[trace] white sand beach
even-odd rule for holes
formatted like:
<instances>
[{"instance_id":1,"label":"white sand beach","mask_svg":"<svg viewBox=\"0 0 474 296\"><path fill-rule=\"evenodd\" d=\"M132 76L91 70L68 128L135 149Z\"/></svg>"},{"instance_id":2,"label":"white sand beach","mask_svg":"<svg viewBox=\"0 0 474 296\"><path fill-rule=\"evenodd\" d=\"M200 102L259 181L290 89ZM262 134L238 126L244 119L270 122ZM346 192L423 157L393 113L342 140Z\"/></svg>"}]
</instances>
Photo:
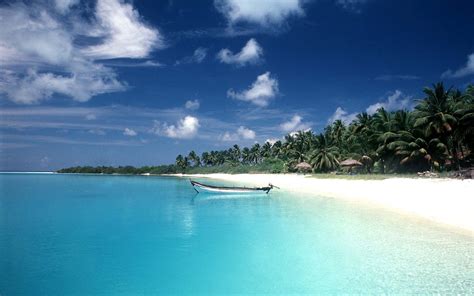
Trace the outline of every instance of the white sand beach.
<instances>
[{"instance_id":1,"label":"white sand beach","mask_svg":"<svg viewBox=\"0 0 474 296\"><path fill-rule=\"evenodd\" d=\"M357 180L335 179L320 179L307 176L292 174L196 174L194 175L177 175L185 177L198 177L229 181L260 186L270 183L278 186L283 190L307 195L331 197L349 200L353 202L367 203L404 213L427 219L434 222L456 227L474 235L474 180L436 179L410 178L391 178L383 180Z\"/></svg>"}]
</instances>

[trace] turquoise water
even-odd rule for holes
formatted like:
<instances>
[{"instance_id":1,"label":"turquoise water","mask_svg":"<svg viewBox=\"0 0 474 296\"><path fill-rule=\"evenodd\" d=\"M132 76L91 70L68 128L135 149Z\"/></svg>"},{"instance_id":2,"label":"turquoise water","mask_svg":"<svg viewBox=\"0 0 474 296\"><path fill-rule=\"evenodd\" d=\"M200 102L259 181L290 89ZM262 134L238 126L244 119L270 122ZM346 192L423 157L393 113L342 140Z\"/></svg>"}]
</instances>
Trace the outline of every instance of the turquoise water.
<instances>
[{"instance_id":1,"label":"turquoise water","mask_svg":"<svg viewBox=\"0 0 474 296\"><path fill-rule=\"evenodd\" d=\"M472 237L387 211L322 197L318 198L295 197L276 190L268 196L222 196L214 198L196 195L187 180L172 178L110 176L0 174L0 295L31 294L191 294L268 293L272 294L331 293L415 293L419 294L474 293L474 241Z\"/></svg>"}]
</instances>

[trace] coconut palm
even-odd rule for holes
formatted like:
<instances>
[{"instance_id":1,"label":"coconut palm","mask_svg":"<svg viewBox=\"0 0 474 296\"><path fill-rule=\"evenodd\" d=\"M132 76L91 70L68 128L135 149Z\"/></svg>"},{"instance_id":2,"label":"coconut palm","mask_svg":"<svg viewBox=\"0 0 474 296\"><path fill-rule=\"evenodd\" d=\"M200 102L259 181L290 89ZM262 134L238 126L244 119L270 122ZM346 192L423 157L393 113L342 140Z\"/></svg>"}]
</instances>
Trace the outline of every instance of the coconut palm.
<instances>
[{"instance_id":1,"label":"coconut palm","mask_svg":"<svg viewBox=\"0 0 474 296\"><path fill-rule=\"evenodd\" d=\"M255 143L250 150L250 161L256 164L260 161L261 157L260 145L259 143Z\"/></svg>"},{"instance_id":2,"label":"coconut palm","mask_svg":"<svg viewBox=\"0 0 474 296\"><path fill-rule=\"evenodd\" d=\"M261 151L261 156L264 158L270 158L272 155L272 144L267 141L263 146L262 144Z\"/></svg>"},{"instance_id":3,"label":"coconut palm","mask_svg":"<svg viewBox=\"0 0 474 296\"><path fill-rule=\"evenodd\" d=\"M449 100L450 94L449 95L450 90L445 90L443 83L438 83L433 85L433 89L425 87L424 92L426 96L415 108L415 115L416 117L415 126L423 129L426 136L445 136L451 132L456 123L456 119L453 115L453 110Z\"/></svg>"},{"instance_id":4,"label":"coconut palm","mask_svg":"<svg viewBox=\"0 0 474 296\"><path fill-rule=\"evenodd\" d=\"M309 158L310 162L315 170L319 172L325 172L333 170L337 168L339 164L338 159L339 153L338 148L331 143L329 138L323 134L320 134L315 137L316 144L314 145L316 146Z\"/></svg>"},{"instance_id":5,"label":"coconut palm","mask_svg":"<svg viewBox=\"0 0 474 296\"><path fill-rule=\"evenodd\" d=\"M196 167L200 166L200 158L193 149L188 155L188 160L193 163L193 166Z\"/></svg>"}]
</instances>

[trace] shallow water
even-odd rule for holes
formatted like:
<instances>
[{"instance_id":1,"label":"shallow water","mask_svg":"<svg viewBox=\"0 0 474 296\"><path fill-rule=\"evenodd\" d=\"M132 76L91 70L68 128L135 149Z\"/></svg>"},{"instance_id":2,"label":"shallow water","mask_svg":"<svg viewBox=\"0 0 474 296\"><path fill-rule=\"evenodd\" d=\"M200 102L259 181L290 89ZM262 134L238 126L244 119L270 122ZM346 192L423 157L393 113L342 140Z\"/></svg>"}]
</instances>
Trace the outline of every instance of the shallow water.
<instances>
[{"instance_id":1,"label":"shallow water","mask_svg":"<svg viewBox=\"0 0 474 296\"><path fill-rule=\"evenodd\" d=\"M277 189L267 196L211 196L197 195L186 179L150 177L8 174L0 174L0 295L33 294L148 294L309 293L415 293L419 294L448 293L474 294L474 238L464 234L384 210L323 197L292 196Z\"/></svg>"}]
</instances>

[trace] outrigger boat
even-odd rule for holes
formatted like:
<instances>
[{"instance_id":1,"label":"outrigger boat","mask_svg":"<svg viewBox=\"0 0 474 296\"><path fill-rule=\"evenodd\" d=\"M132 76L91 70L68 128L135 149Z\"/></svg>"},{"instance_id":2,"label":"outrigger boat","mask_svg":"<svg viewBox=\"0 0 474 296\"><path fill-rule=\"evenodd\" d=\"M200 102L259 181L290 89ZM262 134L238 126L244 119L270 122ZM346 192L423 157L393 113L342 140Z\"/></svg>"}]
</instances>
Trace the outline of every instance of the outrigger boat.
<instances>
[{"instance_id":1,"label":"outrigger boat","mask_svg":"<svg viewBox=\"0 0 474 296\"><path fill-rule=\"evenodd\" d=\"M219 186L207 185L196 181L190 180L193 187L198 193L202 192L213 193L240 193L240 194L244 193L261 192L268 194L273 188L279 188L271 184L267 186L263 187L233 187Z\"/></svg>"}]
</instances>

